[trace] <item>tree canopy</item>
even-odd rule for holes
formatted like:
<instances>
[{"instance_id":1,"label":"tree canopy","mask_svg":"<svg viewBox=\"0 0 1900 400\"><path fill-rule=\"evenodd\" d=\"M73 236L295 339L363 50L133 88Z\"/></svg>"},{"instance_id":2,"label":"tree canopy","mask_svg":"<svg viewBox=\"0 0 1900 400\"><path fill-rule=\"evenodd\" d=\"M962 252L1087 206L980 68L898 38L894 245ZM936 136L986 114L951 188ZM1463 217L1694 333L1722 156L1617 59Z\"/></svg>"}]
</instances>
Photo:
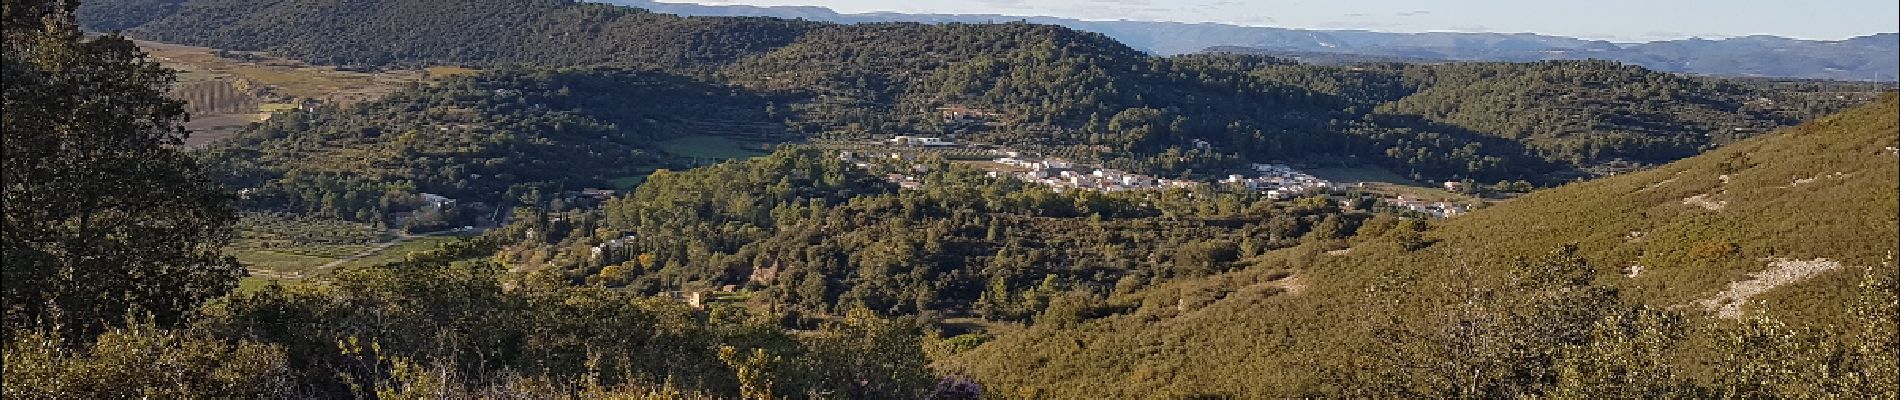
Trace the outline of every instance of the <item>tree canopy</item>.
<instances>
[{"instance_id":1,"label":"tree canopy","mask_svg":"<svg viewBox=\"0 0 1900 400\"><path fill-rule=\"evenodd\" d=\"M7 1L4 52L4 201L4 326L7 337L30 328L53 329L61 339L83 340L134 318L150 318L161 324L177 325L203 301L228 293L245 270L221 253L233 215L228 192L210 179L196 160L176 147L184 139L182 103L164 95L173 75L144 56L129 40L114 36L86 38L71 18L70 2Z\"/></svg>"}]
</instances>

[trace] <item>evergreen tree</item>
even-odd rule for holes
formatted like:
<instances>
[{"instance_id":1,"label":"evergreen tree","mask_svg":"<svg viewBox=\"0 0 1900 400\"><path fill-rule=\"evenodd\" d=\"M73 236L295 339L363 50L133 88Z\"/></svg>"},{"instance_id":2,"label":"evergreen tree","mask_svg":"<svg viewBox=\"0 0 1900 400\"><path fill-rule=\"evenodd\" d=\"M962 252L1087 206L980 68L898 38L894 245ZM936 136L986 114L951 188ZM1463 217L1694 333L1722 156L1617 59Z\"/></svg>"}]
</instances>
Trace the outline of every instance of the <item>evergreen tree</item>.
<instances>
[{"instance_id":1,"label":"evergreen tree","mask_svg":"<svg viewBox=\"0 0 1900 400\"><path fill-rule=\"evenodd\" d=\"M234 260L219 254L234 218L226 194L210 181L192 158L176 148L184 140L182 102L164 96L173 79L172 73L149 60L130 40L110 35L88 39L72 18L74 3L62 1L6 0L4 35L4 182L4 244L0 251L4 274L4 331L8 336L30 327L51 327L65 340L84 340L126 320L129 315L148 316L161 325L179 324L201 301L227 293L245 272Z\"/></svg>"}]
</instances>

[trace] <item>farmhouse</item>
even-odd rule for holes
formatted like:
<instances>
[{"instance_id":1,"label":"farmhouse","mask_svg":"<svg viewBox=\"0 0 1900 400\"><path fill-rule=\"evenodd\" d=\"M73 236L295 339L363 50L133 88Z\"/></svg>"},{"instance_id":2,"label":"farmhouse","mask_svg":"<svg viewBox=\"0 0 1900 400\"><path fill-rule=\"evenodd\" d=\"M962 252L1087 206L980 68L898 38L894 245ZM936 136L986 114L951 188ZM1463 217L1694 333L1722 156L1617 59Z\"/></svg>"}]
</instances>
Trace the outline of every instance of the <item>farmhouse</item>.
<instances>
[{"instance_id":1,"label":"farmhouse","mask_svg":"<svg viewBox=\"0 0 1900 400\"><path fill-rule=\"evenodd\" d=\"M456 200L448 197L429 193L420 193L418 196L426 203L429 208L435 208L437 209L455 204Z\"/></svg>"},{"instance_id":2,"label":"farmhouse","mask_svg":"<svg viewBox=\"0 0 1900 400\"><path fill-rule=\"evenodd\" d=\"M616 194L615 190L610 189L588 188L584 188L579 193L580 196L599 200L604 200L612 198Z\"/></svg>"},{"instance_id":3,"label":"farmhouse","mask_svg":"<svg viewBox=\"0 0 1900 400\"><path fill-rule=\"evenodd\" d=\"M958 105L952 105L950 106L940 107L936 109L944 122L971 122L995 116L996 114L986 110Z\"/></svg>"}]
</instances>

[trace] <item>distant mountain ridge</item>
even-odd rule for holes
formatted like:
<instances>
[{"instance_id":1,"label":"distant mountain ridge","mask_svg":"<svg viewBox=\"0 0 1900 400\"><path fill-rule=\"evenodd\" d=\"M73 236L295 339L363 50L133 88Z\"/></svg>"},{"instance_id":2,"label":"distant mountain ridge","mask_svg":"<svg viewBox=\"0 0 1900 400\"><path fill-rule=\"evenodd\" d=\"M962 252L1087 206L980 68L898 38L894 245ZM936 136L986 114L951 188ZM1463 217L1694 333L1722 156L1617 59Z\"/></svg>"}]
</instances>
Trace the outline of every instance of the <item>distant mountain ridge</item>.
<instances>
[{"instance_id":1,"label":"distant mountain ridge","mask_svg":"<svg viewBox=\"0 0 1900 400\"><path fill-rule=\"evenodd\" d=\"M1663 71L1710 75L1871 81L1900 81L1900 33L1883 33L1835 41L1804 40L1760 35L1714 40L1696 38L1631 44L1527 33L1468 33L1452 32L1398 33L1357 30L1313 30L1221 24L1150 21L1093 21L1053 17L974 14L841 13L819 6L762 6L665 3L648 0L601 0L601 2L642 8L657 12L690 16L754 16L803 19L839 23L908 22L947 23L976 23L1016 21L1056 25L1105 34L1134 48L1164 56L1210 51L1262 54L1329 54L1425 60L1480 61L1525 61L1583 59L1613 60Z\"/></svg>"},{"instance_id":2,"label":"distant mountain ridge","mask_svg":"<svg viewBox=\"0 0 1900 400\"><path fill-rule=\"evenodd\" d=\"M1867 100L1868 83L1764 82L1686 77L1608 61L1546 61L1530 63L1385 64L1344 67L1307 65L1259 56L1208 53L1156 58L1101 33L1045 24L834 23L763 17L681 16L622 6L566 0L462 0L447 8L433 0L358 0L338 2L287 0L98 0L78 9L81 22L93 31L118 31L145 40L241 51L260 51L319 64L363 67L451 65L553 69L607 67L659 72L715 86L733 86L773 99L752 107L769 115L738 122L783 124L793 137L867 138L882 134L956 135L962 141L1021 146L1054 146L1044 150L1065 158L1097 159L1117 169L1163 174L1236 168L1242 160L1362 158L1418 179L1563 180L1604 166L1659 163ZM978 107L998 113L998 123L964 127L925 110L947 105Z\"/></svg>"}]
</instances>

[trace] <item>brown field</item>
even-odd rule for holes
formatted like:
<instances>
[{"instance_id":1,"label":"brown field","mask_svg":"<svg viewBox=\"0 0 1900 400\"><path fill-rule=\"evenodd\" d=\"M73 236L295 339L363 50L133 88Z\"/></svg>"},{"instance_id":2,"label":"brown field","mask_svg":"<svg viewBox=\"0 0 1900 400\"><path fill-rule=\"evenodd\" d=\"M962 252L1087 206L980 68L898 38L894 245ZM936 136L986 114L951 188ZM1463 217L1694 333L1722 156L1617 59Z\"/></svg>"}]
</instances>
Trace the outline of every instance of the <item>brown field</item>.
<instances>
[{"instance_id":1,"label":"brown field","mask_svg":"<svg viewBox=\"0 0 1900 400\"><path fill-rule=\"evenodd\" d=\"M183 125L191 133L186 139L184 145L189 148L199 148L216 141L230 136L249 124L263 121L268 118L270 114L258 113L193 113L191 120Z\"/></svg>"},{"instance_id":2,"label":"brown field","mask_svg":"<svg viewBox=\"0 0 1900 400\"><path fill-rule=\"evenodd\" d=\"M425 69L426 73L432 78L441 78L473 74L479 72L479 70L465 67L449 66L433 66Z\"/></svg>"},{"instance_id":3,"label":"brown field","mask_svg":"<svg viewBox=\"0 0 1900 400\"><path fill-rule=\"evenodd\" d=\"M186 142L186 147L199 147L227 136L248 124L268 119L272 112L293 110L302 105L332 104L347 105L381 98L413 82L426 82L439 78L476 73L474 69L441 65L421 70L388 70L372 72L349 71L327 66L316 66L293 60L271 57L256 52L227 52L222 57L217 49L144 41L137 44L163 65L178 71L178 83L174 86L177 97L186 101L193 118L184 126L194 133Z\"/></svg>"}]
</instances>

